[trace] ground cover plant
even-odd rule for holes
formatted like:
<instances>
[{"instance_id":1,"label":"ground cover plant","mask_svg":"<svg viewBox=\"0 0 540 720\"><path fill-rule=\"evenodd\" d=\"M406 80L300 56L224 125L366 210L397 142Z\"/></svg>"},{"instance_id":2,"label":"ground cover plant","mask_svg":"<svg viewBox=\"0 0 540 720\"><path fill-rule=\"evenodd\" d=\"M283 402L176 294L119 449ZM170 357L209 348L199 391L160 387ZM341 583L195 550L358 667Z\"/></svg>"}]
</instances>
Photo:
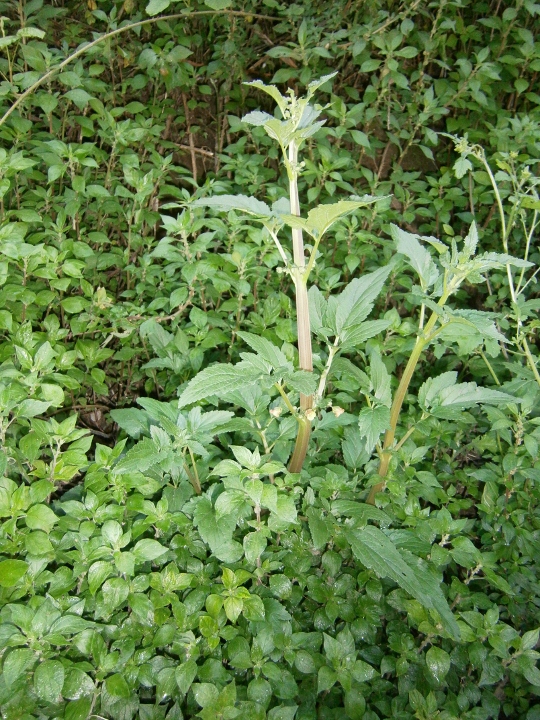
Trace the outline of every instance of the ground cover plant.
<instances>
[{"instance_id":1,"label":"ground cover plant","mask_svg":"<svg viewBox=\"0 0 540 720\"><path fill-rule=\"evenodd\" d=\"M284 720L381 719L537 720L540 716L539 456L538 277L539 45L535 36L540 7L532 2L326 2L133 0L44 3L0 2L0 711L6 720L42 719L174 720L194 717Z\"/></svg>"}]
</instances>

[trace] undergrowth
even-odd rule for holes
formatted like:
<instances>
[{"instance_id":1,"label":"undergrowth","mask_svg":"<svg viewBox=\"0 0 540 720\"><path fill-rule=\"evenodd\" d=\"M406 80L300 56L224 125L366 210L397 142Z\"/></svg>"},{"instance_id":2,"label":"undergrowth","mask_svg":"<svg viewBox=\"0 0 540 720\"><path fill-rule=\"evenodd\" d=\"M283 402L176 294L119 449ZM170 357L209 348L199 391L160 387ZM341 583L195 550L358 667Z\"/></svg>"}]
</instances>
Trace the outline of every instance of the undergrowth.
<instances>
[{"instance_id":1,"label":"undergrowth","mask_svg":"<svg viewBox=\"0 0 540 720\"><path fill-rule=\"evenodd\" d=\"M538 21L540 6L532 2L287 2L133 0L44 3L0 2L0 710L5 720L176 720L193 717L250 720L412 720L539 720L539 490L538 251L540 118Z\"/></svg>"}]
</instances>

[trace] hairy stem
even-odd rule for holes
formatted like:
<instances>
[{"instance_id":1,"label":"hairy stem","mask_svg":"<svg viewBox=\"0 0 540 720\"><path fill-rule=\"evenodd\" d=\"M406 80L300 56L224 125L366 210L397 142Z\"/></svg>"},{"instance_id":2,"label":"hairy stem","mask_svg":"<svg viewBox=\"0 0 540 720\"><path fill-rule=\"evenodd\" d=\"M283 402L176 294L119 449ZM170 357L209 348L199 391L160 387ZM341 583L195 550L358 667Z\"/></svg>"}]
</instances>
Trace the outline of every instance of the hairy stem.
<instances>
[{"instance_id":1,"label":"hairy stem","mask_svg":"<svg viewBox=\"0 0 540 720\"><path fill-rule=\"evenodd\" d=\"M439 316L435 311L429 319L421 336L417 338L416 344L410 356L402 376L392 404L390 415L390 426L385 433L378 473L382 480L372 487L366 502L374 505L376 494L385 488L385 479L387 475L392 454L392 447L394 443L396 431L402 406L408 390L409 385L421 355L425 348L433 338L433 331ZM442 308L451 293L447 290L438 303Z\"/></svg>"},{"instance_id":2,"label":"hairy stem","mask_svg":"<svg viewBox=\"0 0 540 720\"><path fill-rule=\"evenodd\" d=\"M307 286L305 275L305 259L302 229L292 229L293 251L293 258L294 266L292 276L295 284L296 298L299 363L300 369L311 372L313 371L311 338ZM305 416L306 411L311 409L313 405L313 396L300 393L300 408L302 415L295 446L289 468L290 472L300 472L307 453L307 448L311 430L310 420ZM300 210L297 180L298 147L293 140L289 147L288 161L291 214L300 216Z\"/></svg>"}]
</instances>

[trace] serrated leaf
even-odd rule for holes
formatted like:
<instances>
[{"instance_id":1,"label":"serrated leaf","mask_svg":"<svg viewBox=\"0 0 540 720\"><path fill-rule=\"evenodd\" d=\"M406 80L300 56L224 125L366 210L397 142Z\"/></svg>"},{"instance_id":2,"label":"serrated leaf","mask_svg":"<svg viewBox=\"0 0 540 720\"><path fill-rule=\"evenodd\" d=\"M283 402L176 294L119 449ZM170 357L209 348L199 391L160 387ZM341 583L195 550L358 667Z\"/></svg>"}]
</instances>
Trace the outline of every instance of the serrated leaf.
<instances>
[{"instance_id":1,"label":"serrated leaf","mask_svg":"<svg viewBox=\"0 0 540 720\"><path fill-rule=\"evenodd\" d=\"M465 174L473 169L471 162L465 157L461 156L454 164L453 168L457 179L461 179Z\"/></svg>"},{"instance_id":2,"label":"serrated leaf","mask_svg":"<svg viewBox=\"0 0 540 720\"><path fill-rule=\"evenodd\" d=\"M390 376L383 361L378 351L373 351L371 355L370 364L370 373L374 396L379 402L388 407L391 407L391 397Z\"/></svg>"},{"instance_id":3,"label":"serrated leaf","mask_svg":"<svg viewBox=\"0 0 540 720\"><path fill-rule=\"evenodd\" d=\"M286 385L296 391L305 395L310 395L314 393L317 387L317 376L312 372L301 370L299 370L284 376L284 381Z\"/></svg>"},{"instance_id":4,"label":"serrated leaf","mask_svg":"<svg viewBox=\"0 0 540 720\"><path fill-rule=\"evenodd\" d=\"M119 461L115 467L115 472L120 474L138 471L143 472L157 463L162 459L163 455L152 439L145 438L128 451L124 457Z\"/></svg>"},{"instance_id":5,"label":"serrated leaf","mask_svg":"<svg viewBox=\"0 0 540 720\"><path fill-rule=\"evenodd\" d=\"M148 421L143 412L135 408L129 408L125 409L114 409L109 412L112 418L118 425L122 429L133 438L138 439L142 433L147 432L148 426Z\"/></svg>"},{"instance_id":6,"label":"serrated leaf","mask_svg":"<svg viewBox=\"0 0 540 720\"><path fill-rule=\"evenodd\" d=\"M422 289L425 290L434 284L439 276L438 270L428 250L421 245L419 241L419 236L405 231L392 223L390 226L390 233L396 245L397 252L406 256L410 264L419 276Z\"/></svg>"},{"instance_id":7,"label":"serrated leaf","mask_svg":"<svg viewBox=\"0 0 540 720\"><path fill-rule=\"evenodd\" d=\"M214 509L210 500L206 497L202 497L198 500L193 517L194 523L201 537L209 546L212 551L218 558L224 562L235 562L240 559L243 553L243 547L237 542L232 540L232 535L237 522L232 515L223 515L217 519Z\"/></svg>"},{"instance_id":8,"label":"serrated leaf","mask_svg":"<svg viewBox=\"0 0 540 720\"><path fill-rule=\"evenodd\" d=\"M403 556L385 534L375 526L368 526L361 530L344 530L356 558L367 567L373 570L380 578L389 577L427 608L436 610L439 614L446 630L454 639L460 639L460 631L441 590L439 583L427 568L422 567L418 562L413 568L405 561ZM402 551L406 556L411 554Z\"/></svg>"},{"instance_id":9,"label":"serrated leaf","mask_svg":"<svg viewBox=\"0 0 540 720\"><path fill-rule=\"evenodd\" d=\"M474 382L457 384L443 389L439 392L435 401L438 407L458 406L462 408L471 407L477 404L489 404L493 405L504 404L514 402L521 402L521 398L516 398L506 393L500 391L487 388L479 387Z\"/></svg>"},{"instance_id":10,"label":"serrated leaf","mask_svg":"<svg viewBox=\"0 0 540 720\"><path fill-rule=\"evenodd\" d=\"M222 397L226 393L234 391L253 383L257 380L256 368L252 365L251 376L248 368L244 363L240 363L235 366L227 364L221 364L210 366L199 373L190 381L180 397L178 403L179 408L186 406L212 396Z\"/></svg>"},{"instance_id":11,"label":"serrated leaf","mask_svg":"<svg viewBox=\"0 0 540 720\"><path fill-rule=\"evenodd\" d=\"M390 326L391 320L375 320L362 322L355 326L347 328L342 331L340 346L341 350L348 350L356 348L367 340L383 332Z\"/></svg>"},{"instance_id":12,"label":"serrated leaf","mask_svg":"<svg viewBox=\"0 0 540 720\"><path fill-rule=\"evenodd\" d=\"M274 119L272 115L262 111L257 110L249 113L242 117L242 122L255 126L263 126L270 120Z\"/></svg>"},{"instance_id":13,"label":"serrated leaf","mask_svg":"<svg viewBox=\"0 0 540 720\"><path fill-rule=\"evenodd\" d=\"M237 334L259 355L271 365L274 369L285 368L290 368L292 371L292 365L287 359L282 350L265 338L248 332L240 331Z\"/></svg>"},{"instance_id":14,"label":"serrated leaf","mask_svg":"<svg viewBox=\"0 0 540 720\"><path fill-rule=\"evenodd\" d=\"M240 211L254 216L267 218L272 217L273 213L267 204L253 197L243 195L222 195L194 200L191 204L192 207L209 207L228 212L232 210Z\"/></svg>"},{"instance_id":15,"label":"serrated leaf","mask_svg":"<svg viewBox=\"0 0 540 720\"><path fill-rule=\"evenodd\" d=\"M334 295L329 298L327 303L326 322L336 336L341 337L364 321L371 311L375 300L381 291L385 281L391 270L390 266L385 266L371 273L365 274L359 279L352 280L339 295Z\"/></svg>"},{"instance_id":16,"label":"serrated leaf","mask_svg":"<svg viewBox=\"0 0 540 720\"><path fill-rule=\"evenodd\" d=\"M265 92L271 96L275 101L282 112L282 114L285 109L287 104L287 98L282 95L279 90L275 85L268 85L264 84L261 80L254 80L254 81L242 83L250 87L254 87Z\"/></svg>"},{"instance_id":17,"label":"serrated leaf","mask_svg":"<svg viewBox=\"0 0 540 720\"><path fill-rule=\"evenodd\" d=\"M365 207L384 198L386 196L366 196L361 197L353 196L348 200L343 200L336 203L326 204L320 205L309 211L306 219L301 218L294 215L282 215L281 217L284 222L291 227L305 230L309 234L316 239L321 238L335 222L362 207Z\"/></svg>"},{"instance_id":18,"label":"serrated leaf","mask_svg":"<svg viewBox=\"0 0 540 720\"><path fill-rule=\"evenodd\" d=\"M390 425L390 410L388 407L381 406L377 407L369 407L363 408L359 415L358 422L360 437L365 439L367 452L371 452L375 446L382 432L388 429Z\"/></svg>"}]
</instances>

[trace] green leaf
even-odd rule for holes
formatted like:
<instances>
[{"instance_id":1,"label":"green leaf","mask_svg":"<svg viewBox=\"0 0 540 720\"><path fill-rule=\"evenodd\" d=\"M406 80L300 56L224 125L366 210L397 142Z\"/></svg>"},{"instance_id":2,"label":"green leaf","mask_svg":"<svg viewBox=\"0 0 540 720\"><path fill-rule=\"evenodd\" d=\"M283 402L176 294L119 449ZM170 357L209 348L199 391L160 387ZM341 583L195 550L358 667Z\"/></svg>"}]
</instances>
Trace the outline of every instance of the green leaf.
<instances>
[{"instance_id":1,"label":"green leaf","mask_svg":"<svg viewBox=\"0 0 540 720\"><path fill-rule=\"evenodd\" d=\"M41 699L47 702L54 703L60 698L65 676L64 668L61 662L57 660L45 660L38 665L34 674L34 687L37 694Z\"/></svg>"},{"instance_id":2,"label":"green leaf","mask_svg":"<svg viewBox=\"0 0 540 720\"><path fill-rule=\"evenodd\" d=\"M153 16L161 13L169 7L171 3L171 0L150 0L145 9L148 15Z\"/></svg>"},{"instance_id":3,"label":"green leaf","mask_svg":"<svg viewBox=\"0 0 540 720\"><path fill-rule=\"evenodd\" d=\"M385 406L390 407L392 398L391 395L390 376L383 361L378 351L373 351L371 355L370 364L370 373L373 390L376 399Z\"/></svg>"},{"instance_id":4,"label":"green leaf","mask_svg":"<svg viewBox=\"0 0 540 720\"><path fill-rule=\"evenodd\" d=\"M347 332L352 332L371 312L375 300L381 291L385 281L391 270L391 266L385 266L371 273L366 274L359 278L352 280L340 294L331 296L327 301L326 323L336 336L347 338Z\"/></svg>"},{"instance_id":5,"label":"green leaf","mask_svg":"<svg viewBox=\"0 0 540 720\"><path fill-rule=\"evenodd\" d=\"M294 720L298 706L296 705L281 705L273 708L268 712L267 716L267 720Z\"/></svg>"},{"instance_id":6,"label":"green leaf","mask_svg":"<svg viewBox=\"0 0 540 720\"><path fill-rule=\"evenodd\" d=\"M304 230L316 239L321 238L334 223L340 219L350 214L361 207L365 207L378 201L383 199L388 196L366 196L361 197L353 196L348 200L343 200L336 203L320 205L308 212L307 219L300 218L294 215L285 214L280 217L290 227Z\"/></svg>"},{"instance_id":7,"label":"green leaf","mask_svg":"<svg viewBox=\"0 0 540 720\"><path fill-rule=\"evenodd\" d=\"M219 692L215 685L208 683L197 683L191 686L197 704L204 708L214 704L218 701Z\"/></svg>"},{"instance_id":8,"label":"green leaf","mask_svg":"<svg viewBox=\"0 0 540 720\"><path fill-rule=\"evenodd\" d=\"M114 567L111 561L98 561L93 563L88 570L88 584L91 595L95 595L95 594L107 578L114 573Z\"/></svg>"},{"instance_id":9,"label":"green leaf","mask_svg":"<svg viewBox=\"0 0 540 720\"><path fill-rule=\"evenodd\" d=\"M168 549L155 540L149 539L143 539L136 543L135 547L133 549L133 553L138 560L143 561L149 561L154 560L168 552Z\"/></svg>"},{"instance_id":10,"label":"green leaf","mask_svg":"<svg viewBox=\"0 0 540 720\"><path fill-rule=\"evenodd\" d=\"M115 472L120 474L136 472L136 471L143 472L158 463L162 458L162 454L154 442L149 438L144 438L128 451L124 457L119 461L115 467Z\"/></svg>"},{"instance_id":11,"label":"green leaf","mask_svg":"<svg viewBox=\"0 0 540 720\"><path fill-rule=\"evenodd\" d=\"M440 588L440 584L428 570L418 565L413 568L404 560L403 556L385 534L375 526L368 526L361 530L345 530L345 534L356 557L367 567L374 570L380 578L389 577L427 608L436 610L439 614L446 630L455 640L460 638L459 628L451 612Z\"/></svg>"},{"instance_id":12,"label":"green leaf","mask_svg":"<svg viewBox=\"0 0 540 720\"><path fill-rule=\"evenodd\" d=\"M358 422L360 437L365 439L366 448L368 452L371 452L375 446L381 434L390 427L390 408L382 406L364 407L359 415Z\"/></svg>"},{"instance_id":13,"label":"green leaf","mask_svg":"<svg viewBox=\"0 0 540 720\"><path fill-rule=\"evenodd\" d=\"M256 563L266 548L267 544L267 537L261 530L257 531L251 532L244 536L243 543L244 550L247 562L251 564Z\"/></svg>"},{"instance_id":14,"label":"green leaf","mask_svg":"<svg viewBox=\"0 0 540 720\"><path fill-rule=\"evenodd\" d=\"M27 399L20 403L20 404L15 410L15 414L17 417L32 418L42 414L50 407L51 403L32 399Z\"/></svg>"},{"instance_id":15,"label":"green leaf","mask_svg":"<svg viewBox=\"0 0 540 720\"><path fill-rule=\"evenodd\" d=\"M227 212L235 210L251 215L262 218L269 218L273 216L272 210L267 204L253 197L242 195L220 195L207 198L202 198L195 200L191 203L191 207L208 207Z\"/></svg>"},{"instance_id":16,"label":"green leaf","mask_svg":"<svg viewBox=\"0 0 540 720\"><path fill-rule=\"evenodd\" d=\"M203 541L207 543L212 551L218 558L224 562L235 562L239 560L243 553L243 547L237 542L232 540L233 531L236 525L236 519L231 515L223 515L217 518L211 502L207 497L201 497L197 502L193 517L194 523Z\"/></svg>"},{"instance_id":17,"label":"green leaf","mask_svg":"<svg viewBox=\"0 0 540 720\"><path fill-rule=\"evenodd\" d=\"M410 264L419 276L422 289L425 290L434 284L437 280L439 276L438 270L428 250L420 244L418 235L401 230L397 225L390 224L390 233L396 245L397 252L401 253L407 257Z\"/></svg>"},{"instance_id":18,"label":"green leaf","mask_svg":"<svg viewBox=\"0 0 540 720\"><path fill-rule=\"evenodd\" d=\"M248 332L239 331L237 334L259 355L275 369L285 368L292 369L292 365L282 351L275 345L265 338Z\"/></svg>"},{"instance_id":19,"label":"green leaf","mask_svg":"<svg viewBox=\"0 0 540 720\"><path fill-rule=\"evenodd\" d=\"M447 652L433 645L426 653L426 662L427 666L437 682L441 682L444 680L450 669L451 663L451 659Z\"/></svg>"},{"instance_id":20,"label":"green leaf","mask_svg":"<svg viewBox=\"0 0 540 720\"><path fill-rule=\"evenodd\" d=\"M12 559L0 561L0 587L11 587L15 586L28 570L28 564L22 560Z\"/></svg>"},{"instance_id":21,"label":"green leaf","mask_svg":"<svg viewBox=\"0 0 540 720\"><path fill-rule=\"evenodd\" d=\"M436 378L427 380L421 387L419 391L419 401L422 408L426 410L431 408L435 411L439 408L451 407L468 408L478 404L485 404L494 405L521 402L521 398L517 398L501 391L488 388L478 387L475 382L463 383L456 383L457 372L450 371Z\"/></svg>"},{"instance_id":22,"label":"green leaf","mask_svg":"<svg viewBox=\"0 0 540 720\"><path fill-rule=\"evenodd\" d=\"M117 699L126 699L130 697L131 693L128 685L122 674L116 673L105 679L105 686L107 691L112 698Z\"/></svg>"},{"instance_id":23,"label":"green leaf","mask_svg":"<svg viewBox=\"0 0 540 720\"><path fill-rule=\"evenodd\" d=\"M197 674L198 670L197 664L194 660L190 659L178 666L175 671L175 676L176 682L181 692L185 695L189 690Z\"/></svg>"},{"instance_id":24,"label":"green leaf","mask_svg":"<svg viewBox=\"0 0 540 720\"><path fill-rule=\"evenodd\" d=\"M314 547L319 550L325 547L330 538L331 534L329 527L324 518L321 510L311 507L307 509L306 513L308 520L308 524L312 538Z\"/></svg>"},{"instance_id":25,"label":"green leaf","mask_svg":"<svg viewBox=\"0 0 540 720\"><path fill-rule=\"evenodd\" d=\"M118 425L122 429L132 437L138 439L140 435L147 432L148 426L147 418L143 412L135 408L130 408L126 409L116 409L109 411L112 418Z\"/></svg>"},{"instance_id":26,"label":"green leaf","mask_svg":"<svg viewBox=\"0 0 540 720\"><path fill-rule=\"evenodd\" d=\"M473 168L471 163L465 156L461 156L454 164L453 168L457 179L461 179L467 172L472 171Z\"/></svg>"},{"instance_id":27,"label":"green leaf","mask_svg":"<svg viewBox=\"0 0 540 720\"><path fill-rule=\"evenodd\" d=\"M21 677L23 676L28 668L34 661L36 657L34 652L28 648L18 648L8 653L3 662L2 674L5 684L9 687Z\"/></svg>"},{"instance_id":28,"label":"green leaf","mask_svg":"<svg viewBox=\"0 0 540 720\"><path fill-rule=\"evenodd\" d=\"M49 533L58 521L58 518L54 512L47 506L43 504L38 504L29 508L26 515L26 524L30 529L37 530L42 530L47 533Z\"/></svg>"},{"instance_id":29,"label":"green leaf","mask_svg":"<svg viewBox=\"0 0 540 720\"><path fill-rule=\"evenodd\" d=\"M324 664L318 671L317 686L317 693L325 692L332 688L334 684L338 681L338 674L334 670Z\"/></svg>"},{"instance_id":30,"label":"green leaf","mask_svg":"<svg viewBox=\"0 0 540 720\"><path fill-rule=\"evenodd\" d=\"M356 326L348 327L342 331L340 346L341 350L350 350L356 348L367 340L383 332L390 326L391 320L375 320L371 321L362 322Z\"/></svg>"},{"instance_id":31,"label":"green leaf","mask_svg":"<svg viewBox=\"0 0 540 720\"><path fill-rule=\"evenodd\" d=\"M257 369L253 367L251 374L244 364L235 365L219 364L208 367L196 375L187 385L179 399L178 406L181 408L212 396L222 397L226 393L235 391L255 382L257 378Z\"/></svg>"},{"instance_id":32,"label":"green leaf","mask_svg":"<svg viewBox=\"0 0 540 720\"><path fill-rule=\"evenodd\" d=\"M299 370L292 373L285 375L283 379L287 386L296 391L305 395L310 395L314 393L317 387L318 376L312 372L303 370Z\"/></svg>"}]
</instances>

